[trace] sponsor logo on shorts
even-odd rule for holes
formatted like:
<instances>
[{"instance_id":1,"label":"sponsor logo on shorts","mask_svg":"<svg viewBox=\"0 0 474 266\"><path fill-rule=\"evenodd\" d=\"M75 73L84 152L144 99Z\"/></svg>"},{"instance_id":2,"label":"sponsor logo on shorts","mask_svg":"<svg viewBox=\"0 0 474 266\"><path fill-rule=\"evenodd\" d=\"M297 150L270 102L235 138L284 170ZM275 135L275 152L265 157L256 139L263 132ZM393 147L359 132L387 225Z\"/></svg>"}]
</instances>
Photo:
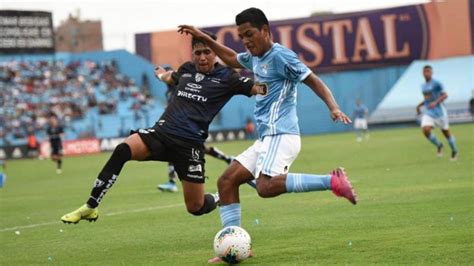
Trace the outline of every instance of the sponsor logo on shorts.
<instances>
[{"instance_id":1,"label":"sponsor logo on shorts","mask_svg":"<svg viewBox=\"0 0 474 266\"><path fill-rule=\"evenodd\" d=\"M188 172L202 172L202 166L200 165L190 165L188 168Z\"/></svg>"},{"instance_id":2,"label":"sponsor logo on shorts","mask_svg":"<svg viewBox=\"0 0 474 266\"><path fill-rule=\"evenodd\" d=\"M195 161L199 161L200 157L200 151L196 149L192 148L191 151L192 154L191 155L193 160Z\"/></svg>"}]
</instances>

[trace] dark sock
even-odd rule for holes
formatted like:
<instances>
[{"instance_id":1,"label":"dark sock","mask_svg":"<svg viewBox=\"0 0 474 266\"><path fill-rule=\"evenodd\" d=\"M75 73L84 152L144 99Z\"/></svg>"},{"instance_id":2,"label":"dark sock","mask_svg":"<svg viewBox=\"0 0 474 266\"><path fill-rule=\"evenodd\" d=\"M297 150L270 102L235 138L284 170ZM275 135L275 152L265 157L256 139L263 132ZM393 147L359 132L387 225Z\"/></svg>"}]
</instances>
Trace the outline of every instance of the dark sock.
<instances>
[{"instance_id":1,"label":"dark sock","mask_svg":"<svg viewBox=\"0 0 474 266\"><path fill-rule=\"evenodd\" d=\"M57 162L57 169L61 169L62 165L62 159L58 159Z\"/></svg>"},{"instance_id":2,"label":"dark sock","mask_svg":"<svg viewBox=\"0 0 474 266\"><path fill-rule=\"evenodd\" d=\"M95 182L94 188L92 189L90 197L86 204L92 208L96 208L105 194L115 182L123 166L127 161L131 159L131 151L129 145L125 143L120 143L115 149L112 154L110 158L104 166L102 170L99 174Z\"/></svg>"},{"instance_id":3,"label":"dark sock","mask_svg":"<svg viewBox=\"0 0 474 266\"><path fill-rule=\"evenodd\" d=\"M217 205L217 204L213 195L209 194L205 194L204 197L204 203L200 210L196 211L197 212L192 212L193 215L198 216L209 213L215 209L216 209Z\"/></svg>"},{"instance_id":4,"label":"dark sock","mask_svg":"<svg viewBox=\"0 0 474 266\"><path fill-rule=\"evenodd\" d=\"M214 147L210 147L209 151L209 155L210 155L221 160L223 160L229 163L231 160L231 158L218 149Z\"/></svg>"}]
</instances>

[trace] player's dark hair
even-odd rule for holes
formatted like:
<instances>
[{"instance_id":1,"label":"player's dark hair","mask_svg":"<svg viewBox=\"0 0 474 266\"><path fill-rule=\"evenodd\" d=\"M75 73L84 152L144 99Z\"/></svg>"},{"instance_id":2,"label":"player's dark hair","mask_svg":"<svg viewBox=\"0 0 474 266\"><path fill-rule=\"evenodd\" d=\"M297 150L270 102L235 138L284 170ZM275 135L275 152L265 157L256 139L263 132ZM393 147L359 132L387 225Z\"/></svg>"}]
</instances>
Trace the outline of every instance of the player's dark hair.
<instances>
[{"instance_id":1,"label":"player's dark hair","mask_svg":"<svg viewBox=\"0 0 474 266\"><path fill-rule=\"evenodd\" d=\"M206 45L207 44L203 41L197 38L194 38L193 36L192 41L192 47L193 47L198 44L202 44ZM217 38L215 34L211 32L204 30L202 30L202 32L209 36L214 40L217 40Z\"/></svg>"},{"instance_id":2,"label":"player's dark hair","mask_svg":"<svg viewBox=\"0 0 474 266\"><path fill-rule=\"evenodd\" d=\"M425 65L423 68L423 70L428 69L432 69L432 66L430 65Z\"/></svg>"},{"instance_id":3,"label":"player's dark hair","mask_svg":"<svg viewBox=\"0 0 474 266\"><path fill-rule=\"evenodd\" d=\"M264 25L270 26L267 18L263 11L257 8L253 7L245 10L244 10L236 16L235 21L237 26L249 22L252 26L257 28L261 30L263 26Z\"/></svg>"}]
</instances>

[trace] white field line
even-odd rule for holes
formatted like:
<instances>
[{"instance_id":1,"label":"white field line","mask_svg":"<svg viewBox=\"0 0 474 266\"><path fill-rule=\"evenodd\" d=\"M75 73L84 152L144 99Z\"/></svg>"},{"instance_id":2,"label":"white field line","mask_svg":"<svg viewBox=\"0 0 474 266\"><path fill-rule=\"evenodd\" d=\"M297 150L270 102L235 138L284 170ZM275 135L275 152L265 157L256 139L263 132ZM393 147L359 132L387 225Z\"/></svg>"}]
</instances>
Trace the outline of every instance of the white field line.
<instances>
[{"instance_id":1,"label":"white field line","mask_svg":"<svg viewBox=\"0 0 474 266\"><path fill-rule=\"evenodd\" d=\"M184 203L178 203L180 204L175 204L159 206L136 209L135 209L124 211L114 212L103 214L105 216L113 216L133 213L137 213L150 211L164 209L179 207L185 206L184 205ZM52 225L54 224L61 225L61 221L58 220L58 221L33 224L27 225L23 225L12 227L4 228L0 229L0 232L4 232L16 230L20 229L24 229L40 227L45 226ZM239 198L248 198L256 195L246 195L241 197Z\"/></svg>"},{"instance_id":2,"label":"white field line","mask_svg":"<svg viewBox=\"0 0 474 266\"><path fill-rule=\"evenodd\" d=\"M4 232L9 231L20 229L33 228L37 227L50 225L54 224L58 224L58 221L54 222L50 222L34 224L22 226L18 226L7 228L0 229L0 232Z\"/></svg>"}]
</instances>

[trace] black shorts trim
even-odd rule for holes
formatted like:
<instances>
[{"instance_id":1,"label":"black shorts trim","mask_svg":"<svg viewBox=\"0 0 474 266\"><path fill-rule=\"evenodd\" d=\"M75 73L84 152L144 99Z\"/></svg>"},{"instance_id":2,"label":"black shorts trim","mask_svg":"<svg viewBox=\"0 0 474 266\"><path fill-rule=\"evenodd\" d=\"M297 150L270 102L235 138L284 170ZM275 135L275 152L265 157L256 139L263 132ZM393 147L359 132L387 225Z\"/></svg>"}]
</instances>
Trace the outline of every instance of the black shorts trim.
<instances>
[{"instance_id":1,"label":"black shorts trim","mask_svg":"<svg viewBox=\"0 0 474 266\"><path fill-rule=\"evenodd\" d=\"M57 155L62 156L62 144L60 143L50 143L51 149L51 155Z\"/></svg>"}]
</instances>

